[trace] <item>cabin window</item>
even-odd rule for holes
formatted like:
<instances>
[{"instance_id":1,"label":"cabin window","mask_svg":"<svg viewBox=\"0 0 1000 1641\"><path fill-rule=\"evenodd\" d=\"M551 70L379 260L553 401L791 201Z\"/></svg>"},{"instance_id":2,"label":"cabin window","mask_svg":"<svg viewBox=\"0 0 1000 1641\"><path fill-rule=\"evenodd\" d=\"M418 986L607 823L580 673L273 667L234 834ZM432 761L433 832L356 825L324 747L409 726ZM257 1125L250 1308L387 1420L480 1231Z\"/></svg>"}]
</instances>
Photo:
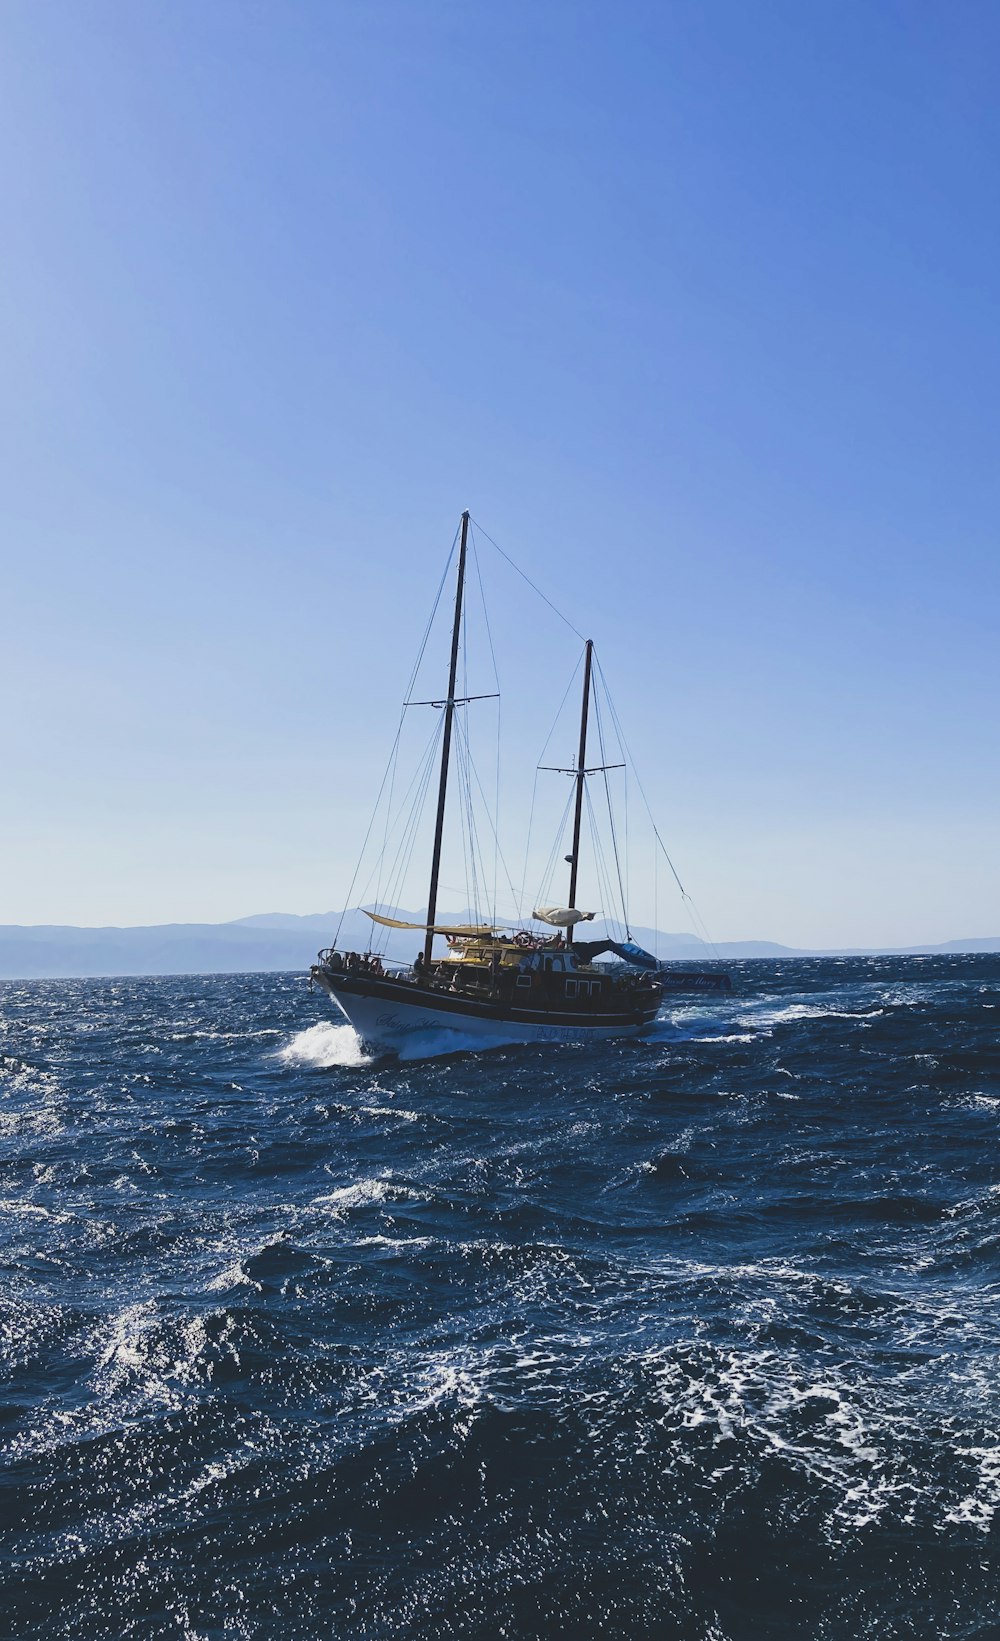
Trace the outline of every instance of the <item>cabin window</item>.
<instances>
[{"instance_id":1,"label":"cabin window","mask_svg":"<svg viewBox=\"0 0 1000 1641\"><path fill-rule=\"evenodd\" d=\"M593 981L581 979L566 982L566 996L590 997L596 993L600 994L601 986L600 981Z\"/></svg>"},{"instance_id":2,"label":"cabin window","mask_svg":"<svg viewBox=\"0 0 1000 1641\"><path fill-rule=\"evenodd\" d=\"M531 985L531 978L530 974L522 974L517 977L516 986L519 989L530 989Z\"/></svg>"}]
</instances>

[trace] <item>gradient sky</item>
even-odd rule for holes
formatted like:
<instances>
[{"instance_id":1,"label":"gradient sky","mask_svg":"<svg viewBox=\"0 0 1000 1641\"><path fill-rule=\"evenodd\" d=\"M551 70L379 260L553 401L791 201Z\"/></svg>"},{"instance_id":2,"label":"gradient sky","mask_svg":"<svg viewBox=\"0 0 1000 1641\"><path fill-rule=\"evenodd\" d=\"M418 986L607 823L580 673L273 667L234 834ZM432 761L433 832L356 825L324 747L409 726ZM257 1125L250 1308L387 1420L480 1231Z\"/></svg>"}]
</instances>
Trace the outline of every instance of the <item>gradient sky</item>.
<instances>
[{"instance_id":1,"label":"gradient sky","mask_svg":"<svg viewBox=\"0 0 1000 1641\"><path fill-rule=\"evenodd\" d=\"M713 935L811 945L894 944L1000 934L998 865L998 230L1000 9L991 1L663 0L655 4L263 3L6 0L0 11L0 474L3 590L0 922L144 923L336 907L346 889L431 595L464 506L596 640L664 835ZM576 656L567 630L542 618L498 560L491 609L510 730L530 766ZM504 827L522 827L530 788L513 761ZM684 929L684 909L660 890L660 926Z\"/></svg>"}]
</instances>

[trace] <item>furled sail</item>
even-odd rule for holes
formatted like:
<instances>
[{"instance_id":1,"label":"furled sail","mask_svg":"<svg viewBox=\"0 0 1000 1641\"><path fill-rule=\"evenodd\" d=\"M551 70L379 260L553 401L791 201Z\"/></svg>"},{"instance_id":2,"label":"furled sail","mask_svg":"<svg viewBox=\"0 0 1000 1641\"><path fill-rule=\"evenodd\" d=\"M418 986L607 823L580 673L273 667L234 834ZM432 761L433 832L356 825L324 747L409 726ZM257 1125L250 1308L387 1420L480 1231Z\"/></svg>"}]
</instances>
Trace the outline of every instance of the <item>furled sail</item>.
<instances>
[{"instance_id":1,"label":"furled sail","mask_svg":"<svg viewBox=\"0 0 1000 1641\"><path fill-rule=\"evenodd\" d=\"M491 934L494 926L490 924L470 925L429 925L425 923L394 919L366 910L365 914L374 922L382 926L395 929L428 931L443 935L476 937Z\"/></svg>"},{"instance_id":2,"label":"furled sail","mask_svg":"<svg viewBox=\"0 0 1000 1641\"><path fill-rule=\"evenodd\" d=\"M532 915L534 919L543 921L553 926L566 928L574 926L580 922L588 920L593 920L596 914L563 907L544 907L535 909Z\"/></svg>"}]
</instances>

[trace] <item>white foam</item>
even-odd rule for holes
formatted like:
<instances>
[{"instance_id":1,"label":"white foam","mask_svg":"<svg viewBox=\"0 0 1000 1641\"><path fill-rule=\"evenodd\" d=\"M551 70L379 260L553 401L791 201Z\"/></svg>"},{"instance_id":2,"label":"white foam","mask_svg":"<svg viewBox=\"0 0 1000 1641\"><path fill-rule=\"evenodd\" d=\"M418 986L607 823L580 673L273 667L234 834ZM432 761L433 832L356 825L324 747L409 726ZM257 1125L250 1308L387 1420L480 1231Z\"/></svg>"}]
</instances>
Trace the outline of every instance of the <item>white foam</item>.
<instances>
[{"instance_id":1,"label":"white foam","mask_svg":"<svg viewBox=\"0 0 1000 1641\"><path fill-rule=\"evenodd\" d=\"M250 1286L258 1292L262 1291L261 1285L253 1280L244 1269L241 1261L237 1261L231 1265L227 1267L207 1283L207 1290L212 1291L225 1291L236 1287L245 1285Z\"/></svg>"},{"instance_id":2,"label":"white foam","mask_svg":"<svg viewBox=\"0 0 1000 1641\"><path fill-rule=\"evenodd\" d=\"M359 1119L374 1117L390 1117L401 1121L410 1122L420 1121L420 1113L404 1107L384 1106L360 1106L355 1108L353 1114Z\"/></svg>"},{"instance_id":3,"label":"white foam","mask_svg":"<svg viewBox=\"0 0 1000 1641\"><path fill-rule=\"evenodd\" d=\"M371 1179L356 1182L348 1186L340 1187L333 1191L312 1199L312 1206L329 1208L335 1213L386 1200L392 1188L390 1181L379 1179Z\"/></svg>"},{"instance_id":4,"label":"white foam","mask_svg":"<svg viewBox=\"0 0 1000 1641\"><path fill-rule=\"evenodd\" d=\"M1000 1502L1000 1446L976 1447L958 1447L954 1450L959 1455L975 1459L979 1470L979 1480L975 1492L959 1501L945 1516L945 1521L958 1525L972 1525L985 1533L990 1527Z\"/></svg>"},{"instance_id":5,"label":"white foam","mask_svg":"<svg viewBox=\"0 0 1000 1641\"><path fill-rule=\"evenodd\" d=\"M324 1021L298 1032L278 1053L278 1058L288 1065L310 1065L321 1068L340 1066L357 1067L370 1064L370 1057L366 1055L354 1029L348 1025L337 1025Z\"/></svg>"},{"instance_id":6,"label":"white foam","mask_svg":"<svg viewBox=\"0 0 1000 1641\"><path fill-rule=\"evenodd\" d=\"M381 1235L360 1238L352 1245L358 1248L371 1247L381 1247L399 1251L405 1249L418 1251L434 1246L436 1238L416 1236L411 1237L393 1238Z\"/></svg>"},{"instance_id":7,"label":"white foam","mask_svg":"<svg viewBox=\"0 0 1000 1641\"><path fill-rule=\"evenodd\" d=\"M880 1008L858 1011L852 1011L801 1003L791 1003L778 1008L764 1008L741 1020L739 1024L769 1026L800 1021L826 1019L842 1019L863 1021L881 1016L884 1011Z\"/></svg>"},{"instance_id":8,"label":"white foam","mask_svg":"<svg viewBox=\"0 0 1000 1641\"><path fill-rule=\"evenodd\" d=\"M0 1202L0 1213L44 1219L61 1224L71 1221L73 1216L68 1212L46 1208L42 1205L15 1198L2 1198Z\"/></svg>"},{"instance_id":9,"label":"white foam","mask_svg":"<svg viewBox=\"0 0 1000 1641\"><path fill-rule=\"evenodd\" d=\"M388 1201L398 1202L427 1200L427 1195L387 1178L371 1178L357 1181L312 1199L311 1206L326 1209L336 1218L354 1209Z\"/></svg>"}]
</instances>

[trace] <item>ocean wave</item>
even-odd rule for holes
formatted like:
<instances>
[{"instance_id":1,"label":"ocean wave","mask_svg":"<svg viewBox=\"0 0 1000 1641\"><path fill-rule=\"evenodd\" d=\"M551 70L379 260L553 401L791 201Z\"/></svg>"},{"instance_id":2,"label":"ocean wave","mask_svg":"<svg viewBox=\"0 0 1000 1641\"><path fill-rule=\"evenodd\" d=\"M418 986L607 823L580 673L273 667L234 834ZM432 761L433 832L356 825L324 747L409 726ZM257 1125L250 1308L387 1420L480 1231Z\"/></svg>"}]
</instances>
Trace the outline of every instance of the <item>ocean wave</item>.
<instances>
[{"instance_id":1,"label":"ocean wave","mask_svg":"<svg viewBox=\"0 0 1000 1641\"><path fill-rule=\"evenodd\" d=\"M51 1641L178 1635L386 1637L669 1635L688 1641L990 1634L1000 1593L990 1548L1000 1522L999 1195L992 1140L1000 1073L982 986L1000 978L1000 959L737 966L737 995L671 1009L650 1040L460 1056L440 1033L418 1058L369 1060L353 1033L288 976L13 986L3 993L5 1142L0 1160L0 1357L5 1377L5 1623L12 1634Z\"/></svg>"}]
</instances>

